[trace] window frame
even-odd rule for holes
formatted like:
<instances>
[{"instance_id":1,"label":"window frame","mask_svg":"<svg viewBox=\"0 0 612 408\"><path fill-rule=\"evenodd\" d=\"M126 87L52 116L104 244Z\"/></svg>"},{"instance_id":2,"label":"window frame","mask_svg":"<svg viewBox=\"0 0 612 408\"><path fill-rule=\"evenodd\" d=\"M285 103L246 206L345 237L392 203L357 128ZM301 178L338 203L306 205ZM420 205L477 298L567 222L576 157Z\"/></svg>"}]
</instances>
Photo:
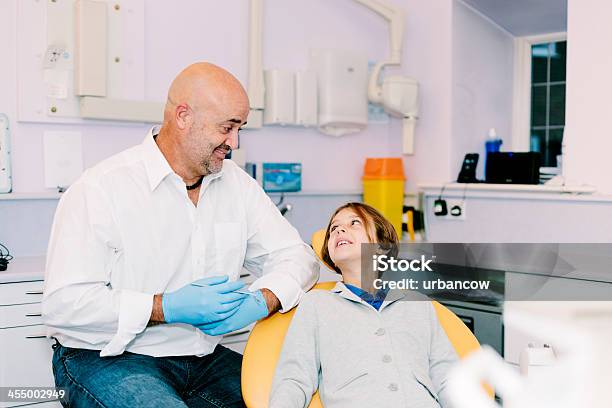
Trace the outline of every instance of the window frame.
<instances>
[{"instance_id":1,"label":"window frame","mask_svg":"<svg viewBox=\"0 0 612 408\"><path fill-rule=\"evenodd\" d=\"M512 134L512 151L530 151L531 123L531 107L532 47L534 45L554 42L567 41L567 32L554 33L514 38L514 70Z\"/></svg>"}]
</instances>

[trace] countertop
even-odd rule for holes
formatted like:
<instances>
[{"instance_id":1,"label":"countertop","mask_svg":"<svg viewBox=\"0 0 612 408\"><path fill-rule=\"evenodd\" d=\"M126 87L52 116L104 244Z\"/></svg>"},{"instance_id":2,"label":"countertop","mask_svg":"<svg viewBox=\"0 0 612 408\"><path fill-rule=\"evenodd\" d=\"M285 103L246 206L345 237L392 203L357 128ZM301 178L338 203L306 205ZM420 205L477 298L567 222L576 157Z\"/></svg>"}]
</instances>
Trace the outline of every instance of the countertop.
<instances>
[{"instance_id":1,"label":"countertop","mask_svg":"<svg viewBox=\"0 0 612 408\"><path fill-rule=\"evenodd\" d=\"M496 199L517 199L576 202L597 202L606 204L612 202L612 195L598 194L593 187L585 186L559 186L537 185L499 184L475 183L424 183L418 185L418 191L426 197L438 197L442 194L445 198L450 197L485 198Z\"/></svg>"},{"instance_id":2,"label":"countertop","mask_svg":"<svg viewBox=\"0 0 612 408\"><path fill-rule=\"evenodd\" d=\"M20 282L37 281L44 280L45 260L45 256L39 256L37 257L19 257L14 259L9 262L8 267L6 271L0 271L0 284Z\"/></svg>"}]
</instances>

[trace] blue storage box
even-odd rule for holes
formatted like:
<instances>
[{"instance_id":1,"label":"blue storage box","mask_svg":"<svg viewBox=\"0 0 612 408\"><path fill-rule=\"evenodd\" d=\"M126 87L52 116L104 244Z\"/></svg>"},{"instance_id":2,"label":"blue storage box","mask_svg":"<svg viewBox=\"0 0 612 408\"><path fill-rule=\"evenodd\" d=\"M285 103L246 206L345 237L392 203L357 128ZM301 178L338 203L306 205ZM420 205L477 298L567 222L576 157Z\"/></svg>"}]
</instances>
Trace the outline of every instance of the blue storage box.
<instances>
[{"instance_id":1,"label":"blue storage box","mask_svg":"<svg viewBox=\"0 0 612 408\"><path fill-rule=\"evenodd\" d=\"M301 190L301 175L302 167L301 163L263 163L263 187L266 192L296 192Z\"/></svg>"}]
</instances>

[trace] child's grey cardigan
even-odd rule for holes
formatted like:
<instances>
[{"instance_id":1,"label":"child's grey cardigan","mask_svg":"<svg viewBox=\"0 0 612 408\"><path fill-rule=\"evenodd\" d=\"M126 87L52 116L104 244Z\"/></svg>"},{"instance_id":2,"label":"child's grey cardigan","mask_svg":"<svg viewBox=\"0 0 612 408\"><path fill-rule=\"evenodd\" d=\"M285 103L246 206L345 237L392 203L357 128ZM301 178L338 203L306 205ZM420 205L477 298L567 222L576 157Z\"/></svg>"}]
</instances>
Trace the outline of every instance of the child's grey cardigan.
<instances>
[{"instance_id":1,"label":"child's grey cardigan","mask_svg":"<svg viewBox=\"0 0 612 408\"><path fill-rule=\"evenodd\" d=\"M286 336L273 381L270 402L270 408L307 407L314 393L318 388L324 408L397 407L426 408L451 407L445 386L447 374L451 365L458 361L457 355L440 325L434 308L430 301L407 300L407 291L391 291L378 311L350 291L343 283L339 282L331 291L313 290L306 294L299 305Z\"/></svg>"}]
</instances>

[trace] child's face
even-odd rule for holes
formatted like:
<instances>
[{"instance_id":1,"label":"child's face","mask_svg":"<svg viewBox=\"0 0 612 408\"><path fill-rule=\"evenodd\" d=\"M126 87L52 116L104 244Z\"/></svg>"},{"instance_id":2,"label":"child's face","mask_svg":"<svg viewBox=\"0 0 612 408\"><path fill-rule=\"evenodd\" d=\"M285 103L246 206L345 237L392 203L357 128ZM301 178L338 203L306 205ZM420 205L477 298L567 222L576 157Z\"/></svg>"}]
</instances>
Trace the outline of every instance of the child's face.
<instances>
[{"instance_id":1,"label":"child's face","mask_svg":"<svg viewBox=\"0 0 612 408\"><path fill-rule=\"evenodd\" d=\"M360 217L351 208L345 208L338 213L333 219L330 225L330 234L328 242L328 250L330 257L334 263L340 267L344 263L348 261L353 261L360 258L361 254L361 243L371 243L367 233L368 226L364 224Z\"/></svg>"}]
</instances>

